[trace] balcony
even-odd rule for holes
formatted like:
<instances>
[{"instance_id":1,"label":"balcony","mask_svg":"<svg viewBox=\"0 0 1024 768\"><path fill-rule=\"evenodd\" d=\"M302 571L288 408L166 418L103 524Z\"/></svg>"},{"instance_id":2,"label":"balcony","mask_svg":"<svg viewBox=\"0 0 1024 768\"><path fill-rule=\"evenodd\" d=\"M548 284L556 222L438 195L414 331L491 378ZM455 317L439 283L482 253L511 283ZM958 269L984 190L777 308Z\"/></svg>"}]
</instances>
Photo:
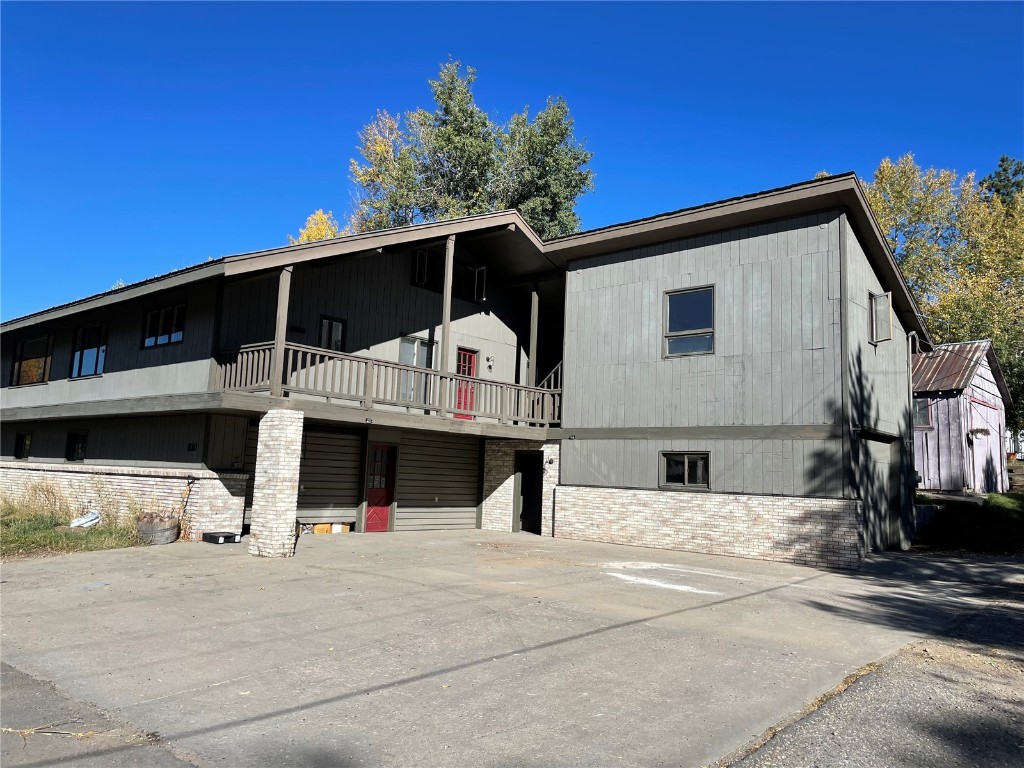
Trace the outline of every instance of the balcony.
<instances>
[{"instance_id":1,"label":"balcony","mask_svg":"<svg viewBox=\"0 0 1024 768\"><path fill-rule=\"evenodd\" d=\"M560 365L538 388L490 381L290 343L285 343L280 388L282 395L319 398L368 411L378 408L430 414L442 418L471 419L510 425L544 427L560 423L561 394L560 385ZM219 386L224 391L269 393L273 391L275 344L266 341L226 352L218 357Z\"/></svg>"}]
</instances>

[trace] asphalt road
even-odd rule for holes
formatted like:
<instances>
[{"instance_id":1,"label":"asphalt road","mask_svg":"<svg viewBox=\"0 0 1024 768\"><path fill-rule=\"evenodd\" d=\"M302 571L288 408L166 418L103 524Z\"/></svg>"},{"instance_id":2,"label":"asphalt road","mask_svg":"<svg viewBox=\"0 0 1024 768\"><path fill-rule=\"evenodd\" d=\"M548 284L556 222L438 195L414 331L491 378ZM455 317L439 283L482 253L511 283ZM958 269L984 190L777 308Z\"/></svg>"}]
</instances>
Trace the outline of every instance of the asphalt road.
<instances>
[{"instance_id":1,"label":"asphalt road","mask_svg":"<svg viewBox=\"0 0 1024 768\"><path fill-rule=\"evenodd\" d=\"M874 559L859 573L835 573L788 565L507 534L465 532L302 537L296 558L269 561L248 556L242 546L188 544L94 553L5 564L1 660L77 702L88 702L131 732L160 733L170 757L184 757L196 765L351 766L707 765L742 749L862 666L928 636L961 642L965 617L986 608L993 598L1024 585L1024 565L892 557ZM3 686L3 726L33 727L44 710L9 726L9 690ZM91 753L111 760L136 748L126 742Z\"/></svg>"}]
</instances>

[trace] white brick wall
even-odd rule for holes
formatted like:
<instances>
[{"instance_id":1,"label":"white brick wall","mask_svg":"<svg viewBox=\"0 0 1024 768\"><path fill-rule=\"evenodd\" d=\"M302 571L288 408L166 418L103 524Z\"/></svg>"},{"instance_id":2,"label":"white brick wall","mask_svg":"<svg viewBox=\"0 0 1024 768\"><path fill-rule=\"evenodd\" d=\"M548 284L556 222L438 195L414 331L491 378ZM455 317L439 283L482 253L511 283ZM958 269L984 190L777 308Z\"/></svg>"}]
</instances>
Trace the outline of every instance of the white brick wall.
<instances>
[{"instance_id":1,"label":"white brick wall","mask_svg":"<svg viewBox=\"0 0 1024 768\"><path fill-rule=\"evenodd\" d=\"M303 412L277 408L268 412L261 419L259 429L250 530L249 553L256 556L275 557L288 557L294 554L296 539L296 512L303 429Z\"/></svg>"},{"instance_id":2,"label":"white brick wall","mask_svg":"<svg viewBox=\"0 0 1024 768\"><path fill-rule=\"evenodd\" d=\"M489 439L485 441L483 497L481 528L485 530L512 531L514 506L515 451L543 451L542 523L541 535L552 536L552 517L554 506L554 489L560 478L560 441L540 441Z\"/></svg>"},{"instance_id":3,"label":"white brick wall","mask_svg":"<svg viewBox=\"0 0 1024 768\"><path fill-rule=\"evenodd\" d=\"M778 561L825 567L858 568L864 558L863 517L859 502L852 500L564 486L558 486L555 495L554 535L558 537Z\"/></svg>"},{"instance_id":4,"label":"white brick wall","mask_svg":"<svg viewBox=\"0 0 1024 768\"><path fill-rule=\"evenodd\" d=\"M113 514L121 520L136 512L160 512L179 515L182 519L182 537L199 541L204 531L241 532L247 475L243 473L220 473L212 471L150 467L134 467L80 464L52 464L9 461L0 463L0 498L21 499L31 495L32 489L48 485L62 496L74 512L96 511L102 514Z\"/></svg>"}]
</instances>

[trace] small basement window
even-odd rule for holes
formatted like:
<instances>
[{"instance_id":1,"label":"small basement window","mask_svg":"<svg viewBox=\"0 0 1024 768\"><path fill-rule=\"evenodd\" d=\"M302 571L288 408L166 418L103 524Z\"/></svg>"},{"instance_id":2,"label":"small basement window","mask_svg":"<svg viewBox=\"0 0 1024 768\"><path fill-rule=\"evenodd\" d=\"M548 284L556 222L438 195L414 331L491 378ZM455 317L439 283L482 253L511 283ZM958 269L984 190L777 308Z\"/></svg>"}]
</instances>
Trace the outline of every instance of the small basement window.
<instances>
[{"instance_id":1,"label":"small basement window","mask_svg":"<svg viewBox=\"0 0 1024 768\"><path fill-rule=\"evenodd\" d=\"M15 438L14 451L13 455L15 459L19 459L23 460L29 458L31 447L32 436L31 433L16 433Z\"/></svg>"},{"instance_id":2,"label":"small basement window","mask_svg":"<svg viewBox=\"0 0 1024 768\"><path fill-rule=\"evenodd\" d=\"M870 338L872 343L878 343L884 341L892 340L893 334L891 291L881 294L869 294L871 333Z\"/></svg>"},{"instance_id":3,"label":"small basement window","mask_svg":"<svg viewBox=\"0 0 1024 768\"><path fill-rule=\"evenodd\" d=\"M15 347L13 356L10 382L11 386L45 383L49 380L53 341L53 336L49 335L36 338L18 343Z\"/></svg>"},{"instance_id":4,"label":"small basement window","mask_svg":"<svg viewBox=\"0 0 1024 768\"><path fill-rule=\"evenodd\" d=\"M105 360L107 330L105 324L95 324L78 328L74 334L71 378L76 378L103 374Z\"/></svg>"},{"instance_id":5,"label":"small basement window","mask_svg":"<svg viewBox=\"0 0 1024 768\"><path fill-rule=\"evenodd\" d=\"M665 340L664 353L665 357L714 353L714 290L711 286L665 293Z\"/></svg>"},{"instance_id":6,"label":"small basement window","mask_svg":"<svg viewBox=\"0 0 1024 768\"><path fill-rule=\"evenodd\" d=\"M927 398L914 398L913 426L918 427L931 427L931 417L929 401Z\"/></svg>"},{"instance_id":7,"label":"small basement window","mask_svg":"<svg viewBox=\"0 0 1024 768\"><path fill-rule=\"evenodd\" d=\"M694 452L678 453L662 452L661 461L660 486L668 488L710 489L710 454L706 452Z\"/></svg>"},{"instance_id":8,"label":"small basement window","mask_svg":"<svg viewBox=\"0 0 1024 768\"><path fill-rule=\"evenodd\" d=\"M147 312L143 344L146 348L183 342L183 333L185 318L185 303L165 307Z\"/></svg>"},{"instance_id":9,"label":"small basement window","mask_svg":"<svg viewBox=\"0 0 1024 768\"><path fill-rule=\"evenodd\" d=\"M65 459L69 462L74 462L85 461L88 437L88 432L69 432L67 436Z\"/></svg>"}]
</instances>

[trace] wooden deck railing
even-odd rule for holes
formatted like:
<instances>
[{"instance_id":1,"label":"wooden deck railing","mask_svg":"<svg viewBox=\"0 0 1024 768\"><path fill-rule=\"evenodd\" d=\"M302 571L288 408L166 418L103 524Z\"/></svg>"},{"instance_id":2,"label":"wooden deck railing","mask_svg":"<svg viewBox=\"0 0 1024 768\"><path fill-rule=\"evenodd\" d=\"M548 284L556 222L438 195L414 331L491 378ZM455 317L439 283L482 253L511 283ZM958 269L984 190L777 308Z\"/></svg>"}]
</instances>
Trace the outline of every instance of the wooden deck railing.
<instances>
[{"instance_id":1,"label":"wooden deck railing","mask_svg":"<svg viewBox=\"0 0 1024 768\"><path fill-rule=\"evenodd\" d=\"M330 401L344 401L367 410L380 406L392 406L447 417L493 420L505 424L551 425L560 422L561 390L549 388L553 382L546 380L547 387L528 387L451 374L290 343L284 349L282 391L323 397ZM273 369L274 344L268 342L248 345L224 353L219 357L220 387L225 390L253 392L270 389Z\"/></svg>"}]
</instances>

